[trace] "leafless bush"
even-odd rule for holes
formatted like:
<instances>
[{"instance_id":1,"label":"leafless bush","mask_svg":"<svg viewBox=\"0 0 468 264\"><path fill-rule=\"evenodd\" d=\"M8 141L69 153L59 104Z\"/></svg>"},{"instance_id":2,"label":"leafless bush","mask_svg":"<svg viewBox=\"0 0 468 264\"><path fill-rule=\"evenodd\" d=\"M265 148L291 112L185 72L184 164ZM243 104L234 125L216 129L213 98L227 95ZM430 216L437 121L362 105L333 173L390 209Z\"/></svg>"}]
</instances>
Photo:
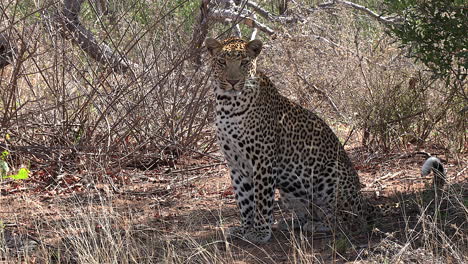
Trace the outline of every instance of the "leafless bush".
<instances>
[{"instance_id":1,"label":"leafless bush","mask_svg":"<svg viewBox=\"0 0 468 264\"><path fill-rule=\"evenodd\" d=\"M115 3L104 12L98 2L76 1L81 5L80 30L90 30L81 34L57 25L63 6L56 2L24 2L11 0L0 4L1 17L7 18L1 24L1 32L8 29L13 40L21 44L14 64L2 70L1 86L2 110L2 147L9 150L12 158L18 158L17 162L39 161L44 164L56 164L59 173L65 169L105 168L110 165L148 167L171 158L176 158L182 153L206 153L213 149L213 138L207 134L211 131L211 104L207 79L206 68L194 67L188 60L193 54L188 44L187 32L190 28L190 18L195 7L171 1L160 1L150 4L143 1ZM131 69L125 72L115 71L111 65L92 58L88 53L94 50L81 47L85 34L93 34L94 41L104 41L108 43L107 48L133 62Z\"/></svg>"}]
</instances>

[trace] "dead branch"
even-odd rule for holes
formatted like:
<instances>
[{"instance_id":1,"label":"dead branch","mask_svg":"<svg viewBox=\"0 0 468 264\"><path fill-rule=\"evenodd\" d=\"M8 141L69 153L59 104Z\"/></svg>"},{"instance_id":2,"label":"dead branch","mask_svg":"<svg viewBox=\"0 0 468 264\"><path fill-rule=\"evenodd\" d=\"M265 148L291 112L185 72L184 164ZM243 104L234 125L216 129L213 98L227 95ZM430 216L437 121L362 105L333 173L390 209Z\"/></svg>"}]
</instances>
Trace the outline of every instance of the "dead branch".
<instances>
[{"instance_id":1,"label":"dead branch","mask_svg":"<svg viewBox=\"0 0 468 264\"><path fill-rule=\"evenodd\" d=\"M249 13L255 12L259 15L268 20L272 22L288 23L292 23L297 22L297 18L286 16L277 16L273 14L259 5L259 4L253 1L244 1L222 0L217 0L216 2L219 4L223 4L227 7L223 9L226 9L234 8L234 10L240 9L240 12L245 12ZM252 11L248 10L251 9Z\"/></svg>"},{"instance_id":2,"label":"dead branch","mask_svg":"<svg viewBox=\"0 0 468 264\"><path fill-rule=\"evenodd\" d=\"M208 0L202 0L200 6L199 23L195 26L191 43L193 49L199 49L202 45L203 41L206 37L210 23L215 23L217 22L233 24L233 28L236 36L240 37L240 30L238 24L241 23L246 25L254 29L258 29L270 35L275 34L274 30L257 20L254 12L247 9L246 7L252 7L252 9L271 21L293 21L290 19L281 17L277 17L262 8L256 3L250 1L237 3L232 0L218 0L214 1Z\"/></svg>"},{"instance_id":3,"label":"dead branch","mask_svg":"<svg viewBox=\"0 0 468 264\"><path fill-rule=\"evenodd\" d=\"M233 21L232 23L233 29L233 34L237 37L241 38L242 36L242 34L238 23L235 22L237 21ZM227 0L226 3L226 9L231 10L236 8L236 2L235 4L234 0ZM240 10L243 11L245 10Z\"/></svg>"},{"instance_id":4,"label":"dead branch","mask_svg":"<svg viewBox=\"0 0 468 264\"><path fill-rule=\"evenodd\" d=\"M276 16L269 12L258 4L252 1L246 1L246 6L250 8L260 15L261 16L271 21L283 23L292 23L297 22L297 19L292 17L282 16Z\"/></svg>"},{"instance_id":5,"label":"dead branch","mask_svg":"<svg viewBox=\"0 0 468 264\"><path fill-rule=\"evenodd\" d=\"M236 21L240 23L244 24L252 28L257 28L271 36L275 34L274 30L271 29L271 28L264 24L258 21L243 14L239 14L234 12L230 10L214 10L210 18L214 20L214 21L223 22L231 22Z\"/></svg>"},{"instance_id":6,"label":"dead branch","mask_svg":"<svg viewBox=\"0 0 468 264\"><path fill-rule=\"evenodd\" d=\"M400 21L400 18L396 17L385 17L376 13L368 8L364 6L348 1L337 0L333 0L333 1L323 3L318 5L319 8L328 8L336 5L339 4L355 9L367 14L368 15L373 18L386 25L389 25L394 24Z\"/></svg>"},{"instance_id":7,"label":"dead branch","mask_svg":"<svg viewBox=\"0 0 468 264\"><path fill-rule=\"evenodd\" d=\"M258 32L258 29L256 28L254 28L251 35L250 40L255 40ZM257 20L255 19L257 18L255 14L253 14L253 19Z\"/></svg>"},{"instance_id":8,"label":"dead branch","mask_svg":"<svg viewBox=\"0 0 468 264\"><path fill-rule=\"evenodd\" d=\"M130 69L130 66L138 66L131 62L117 51L113 51L109 46L104 43L100 42L94 37L93 33L84 27L79 20L79 15L81 8L81 6L84 0L65 0L61 16L57 17L58 21L53 25L57 26L63 36L70 39L73 43L77 45L91 57L100 63L109 65L114 70L117 72L124 73Z\"/></svg>"}]
</instances>

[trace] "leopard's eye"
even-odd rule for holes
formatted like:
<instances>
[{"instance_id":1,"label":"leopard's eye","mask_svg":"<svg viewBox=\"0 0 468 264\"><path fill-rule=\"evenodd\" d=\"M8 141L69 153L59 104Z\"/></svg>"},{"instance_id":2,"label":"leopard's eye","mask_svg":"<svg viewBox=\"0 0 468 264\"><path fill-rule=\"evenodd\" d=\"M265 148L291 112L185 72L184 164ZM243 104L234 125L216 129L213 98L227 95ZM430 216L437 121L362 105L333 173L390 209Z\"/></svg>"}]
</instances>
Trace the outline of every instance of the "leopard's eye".
<instances>
[{"instance_id":1,"label":"leopard's eye","mask_svg":"<svg viewBox=\"0 0 468 264\"><path fill-rule=\"evenodd\" d=\"M219 60L218 58L218 63L222 65L225 65L226 64L226 60L222 58L220 58Z\"/></svg>"}]
</instances>

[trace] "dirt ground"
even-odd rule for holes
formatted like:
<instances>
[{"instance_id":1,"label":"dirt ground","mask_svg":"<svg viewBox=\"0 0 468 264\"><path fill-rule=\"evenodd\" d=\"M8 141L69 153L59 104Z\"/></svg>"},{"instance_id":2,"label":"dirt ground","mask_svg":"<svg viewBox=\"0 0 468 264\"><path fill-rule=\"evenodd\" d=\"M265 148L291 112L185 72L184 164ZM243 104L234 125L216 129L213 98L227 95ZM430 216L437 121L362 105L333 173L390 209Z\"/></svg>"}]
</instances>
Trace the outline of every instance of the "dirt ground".
<instances>
[{"instance_id":1,"label":"dirt ground","mask_svg":"<svg viewBox=\"0 0 468 264\"><path fill-rule=\"evenodd\" d=\"M149 241L153 249L153 255L147 263L173 262L188 263L218 262L229 263L304 263L308 262L325 263L366 262L377 248L388 242L388 236L395 237L395 242L408 235L408 229L415 229L420 215L416 201L431 182L431 177L422 178L419 169L426 158L413 152L370 154L359 148L348 150L359 172L366 196L375 204L399 204L402 209L377 221L377 229L367 234L354 235L349 246L340 247L336 236L329 234L302 234L298 232L286 233L275 229L270 243L263 245L256 245L240 240L226 241L222 230L239 222L238 215L226 165L206 157L198 157L179 160L176 164L146 171L136 170L121 170L108 172L107 183L92 184L79 176L63 174L55 183L46 180L46 172L36 171L30 179L23 181L3 180L0 184L0 218L4 231L5 240L22 241L12 246L10 241L10 250L24 250L28 243L56 250L63 242L64 237L73 237L89 229L88 224L97 234L109 226L113 233L132 230L133 237L141 238L143 245ZM449 185L456 185L464 200L466 209L468 175L467 166L467 156L460 159L449 158L445 164ZM1 263L24 261L28 263L78 263L69 260L56 259L39 254L29 253L32 257L25 257L20 254L8 259L5 254ZM208 251L213 259L193 257L194 246L199 246ZM467 229L467 223L460 222L462 236ZM70 227L79 222L88 222L74 229ZM432 263L438 263L438 257L431 257ZM282 214L277 210L275 218L280 219Z\"/></svg>"}]
</instances>

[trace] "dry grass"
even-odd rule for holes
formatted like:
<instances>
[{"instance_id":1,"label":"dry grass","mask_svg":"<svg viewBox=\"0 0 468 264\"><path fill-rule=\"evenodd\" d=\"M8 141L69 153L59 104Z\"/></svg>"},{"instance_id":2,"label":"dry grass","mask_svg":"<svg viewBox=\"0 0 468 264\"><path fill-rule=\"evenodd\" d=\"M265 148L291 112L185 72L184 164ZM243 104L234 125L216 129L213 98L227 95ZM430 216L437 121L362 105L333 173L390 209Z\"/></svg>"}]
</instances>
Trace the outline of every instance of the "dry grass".
<instances>
[{"instance_id":1,"label":"dry grass","mask_svg":"<svg viewBox=\"0 0 468 264\"><path fill-rule=\"evenodd\" d=\"M22 192L2 197L3 238L20 237L23 245L32 239L38 242L34 250L2 241L0 248L1 259L8 262L25 261L29 263L328 263L332 262L385 263L431 262L438 263L465 263L468 255L467 230L468 216L466 195L467 189L467 180L456 176L467 163L454 166L450 171L449 184L444 191L436 197L429 186L430 179L413 179L418 173L417 168L405 169L398 159L385 166L393 173L400 172L396 178L388 178L379 184L387 186L380 194L387 199L378 198L375 203L400 204L395 211L377 220L374 231L368 234L306 234L292 230L285 232L275 229L272 240L266 245L256 245L237 239L226 239L223 229L238 222L238 213L229 188L230 184L224 166L214 170L196 171L189 174L156 175L156 181L147 181L137 172L128 170L129 183L116 185L120 193L113 192L110 185L98 185L85 193L57 195L51 195ZM175 177L189 178L195 176L199 177L173 189L169 180ZM363 178L369 180L370 173L362 173ZM401 192L405 185L413 189ZM280 219L283 215L278 211L275 219ZM168 190L163 195L160 190ZM412 164L420 162L414 159Z\"/></svg>"}]
</instances>

